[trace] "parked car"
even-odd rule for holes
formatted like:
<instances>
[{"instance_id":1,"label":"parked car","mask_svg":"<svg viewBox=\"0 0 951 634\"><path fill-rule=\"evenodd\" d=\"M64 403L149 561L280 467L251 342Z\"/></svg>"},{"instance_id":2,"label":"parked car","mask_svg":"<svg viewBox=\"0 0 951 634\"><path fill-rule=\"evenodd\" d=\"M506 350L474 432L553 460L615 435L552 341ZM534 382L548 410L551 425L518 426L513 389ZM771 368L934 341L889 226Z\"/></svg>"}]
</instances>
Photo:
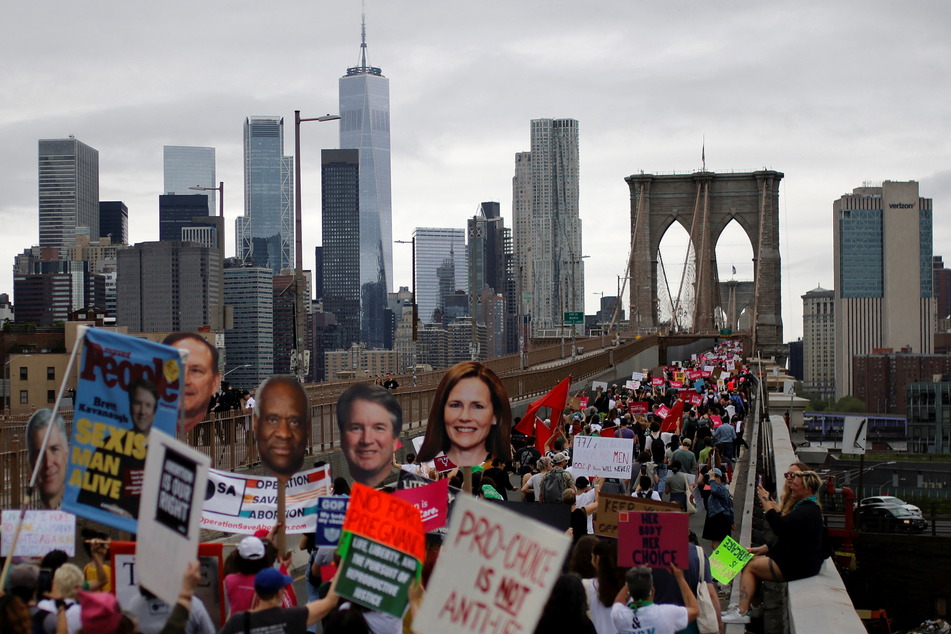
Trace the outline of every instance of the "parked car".
<instances>
[{"instance_id":1,"label":"parked car","mask_svg":"<svg viewBox=\"0 0 951 634\"><path fill-rule=\"evenodd\" d=\"M871 506L899 506L904 508L910 512L915 516L919 518L923 517L920 508L912 504L909 504L894 496L873 496L861 500L860 507Z\"/></svg>"},{"instance_id":2,"label":"parked car","mask_svg":"<svg viewBox=\"0 0 951 634\"><path fill-rule=\"evenodd\" d=\"M928 522L914 515L902 506L892 505L864 505L859 508L859 527L861 531L878 532L922 532L928 527Z\"/></svg>"}]
</instances>

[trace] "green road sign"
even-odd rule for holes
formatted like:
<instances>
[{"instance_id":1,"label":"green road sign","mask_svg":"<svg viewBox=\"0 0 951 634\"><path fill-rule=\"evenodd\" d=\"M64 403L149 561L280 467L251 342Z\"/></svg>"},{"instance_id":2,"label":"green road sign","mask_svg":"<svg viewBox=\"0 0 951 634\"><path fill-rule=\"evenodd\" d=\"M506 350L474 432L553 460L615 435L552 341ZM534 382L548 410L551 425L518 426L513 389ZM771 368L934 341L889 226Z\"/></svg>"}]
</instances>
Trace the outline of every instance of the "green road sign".
<instances>
[{"instance_id":1,"label":"green road sign","mask_svg":"<svg viewBox=\"0 0 951 634\"><path fill-rule=\"evenodd\" d=\"M563 322L570 325L577 324L584 324L584 312L564 312L564 317Z\"/></svg>"}]
</instances>

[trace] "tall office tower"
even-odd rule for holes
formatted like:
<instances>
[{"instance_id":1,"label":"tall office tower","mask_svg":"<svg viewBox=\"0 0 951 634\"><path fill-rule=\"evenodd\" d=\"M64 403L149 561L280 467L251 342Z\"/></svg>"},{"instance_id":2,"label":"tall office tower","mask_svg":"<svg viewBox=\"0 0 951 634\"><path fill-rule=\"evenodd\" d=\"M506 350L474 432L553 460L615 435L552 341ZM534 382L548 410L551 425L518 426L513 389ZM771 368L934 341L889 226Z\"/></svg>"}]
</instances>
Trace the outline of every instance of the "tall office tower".
<instances>
[{"instance_id":1,"label":"tall office tower","mask_svg":"<svg viewBox=\"0 0 951 634\"><path fill-rule=\"evenodd\" d=\"M159 196L159 241L177 241L182 240L182 228L192 226L193 218L201 216L207 217L213 215L207 213L207 196L203 194L188 194L178 195L167 194Z\"/></svg>"},{"instance_id":2,"label":"tall office tower","mask_svg":"<svg viewBox=\"0 0 951 634\"><path fill-rule=\"evenodd\" d=\"M383 311L393 278L389 98L389 85L380 68L367 65L366 26L363 21L359 65L349 68L339 81L340 148L359 150L360 264L361 301L364 321L362 330L368 338L363 341L368 348L381 347L384 335Z\"/></svg>"},{"instance_id":3,"label":"tall office tower","mask_svg":"<svg viewBox=\"0 0 951 634\"><path fill-rule=\"evenodd\" d=\"M418 318L422 323L433 323L441 320L434 316L436 310L445 308L445 296L459 290L468 291L467 276L465 230L460 228L416 228L414 232L415 250L415 272Z\"/></svg>"},{"instance_id":4,"label":"tall office tower","mask_svg":"<svg viewBox=\"0 0 951 634\"><path fill-rule=\"evenodd\" d=\"M189 188L197 186L211 188L217 187L216 176L216 152L214 147L182 146L164 146L163 150L164 160L164 194L186 195L196 193ZM217 198L217 191L209 189L207 193L207 210L206 215L218 215Z\"/></svg>"},{"instance_id":5,"label":"tall office tower","mask_svg":"<svg viewBox=\"0 0 951 634\"><path fill-rule=\"evenodd\" d=\"M518 152L513 189L514 250L519 255L520 283L523 294L531 293L529 308L534 334L552 335L557 333L563 323L563 312L584 312L584 272L581 249L581 221L579 215L579 140L578 121L571 119L540 119L531 121L531 145L530 156Z\"/></svg>"},{"instance_id":6,"label":"tall office tower","mask_svg":"<svg viewBox=\"0 0 951 634\"><path fill-rule=\"evenodd\" d=\"M361 229L359 200L360 196L360 178L358 150L322 150L322 234L321 261L323 301L324 311L335 316L342 349L348 349L352 344L361 342L361 289L360 266Z\"/></svg>"},{"instance_id":7,"label":"tall office tower","mask_svg":"<svg viewBox=\"0 0 951 634\"><path fill-rule=\"evenodd\" d=\"M234 317L234 327L226 331L227 352L225 368L231 383L249 389L254 387L273 374L274 352L272 343L273 333L273 312L272 273L270 269L262 267L232 267L224 269L224 302L233 309Z\"/></svg>"},{"instance_id":8,"label":"tall office tower","mask_svg":"<svg viewBox=\"0 0 951 634\"><path fill-rule=\"evenodd\" d=\"M99 227L95 237L109 237L112 244L128 244L128 207L121 201L100 201L99 206Z\"/></svg>"},{"instance_id":9,"label":"tall office tower","mask_svg":"<svg viewBox=\"0 0 951 634\"><path fill-rule=\"evenodd\" d=\"M854 356L868 354L876 350L910 348L914 353L932 353L935 328L935 305L932 283L932 200L919 197L918 183L885 181L881 187L859 187L834 202L835 343L835 387L837 399L852 392L852 360Z\"/></svg>"},{"instance_id":10,"label":"tall office tower","mask_svg":"<svg viewBox=\"0 0 951 634\"><path fill-rule=\"evenodd\" d=\"M67 139L41 139L38 144L39 166L39 246L64 248L74 245L77 227L87 227L92 231L99 232L99 158L98 151L71 136Z\"/></svg>"},{"instance_id":11,"label":"tall office tower","mask_svg":"<svg viewBox=\"0 0 951 634\"><path fill-rule=\"evenodd\" d=\"M156 332L197 331L200 327L213 325L215 305L218 301L221 276L218 250L192 243L177 241L160 241L139 243L118 253L117 298L117 325L126 327L133 332Z\"/></svg>"},{"instance_id":12,"label":"tall office tower","mask_svg":"<svg viewBox=\"0 0 951 634\"><path fill-rule=\"evenodd\" d=\"M802 296L803 306L803 388L806 392L820 395L825 400L832 400L835 396L835 292L817 286Z\"/></svg>"},{"instance_id":13,"label":"tall office tower","mask_svg":"<svg viewBox=\"0 0 951 634\"><path fill-rule=\"evenodd\" d=\"M477 322L489 326L486 320L490 313L480 306L480 300L487 290L501 299L501 304L494 305L492 315L501 306L503 310L502 317L493 317L493 326L489 328L489 344L491 349L487 353L487 358L517 352L516 338L508 336L516 329L517 306L514 281L511 275L513 268L512 255L509 234L500 215L500 206L498 202L483 202L475 216L467 221L468 284L471 308L469 313L476 317ZM495 333L493 327L499 330Z\"/></svg>"},{"instance_id":14,"label":"tall office tower","mask_svg":"<svg viewBox=\"0 0 951 634\"><path fill-rule=\"evenodd\" d=\"M293 271L289 270L284 274L273 276L272 287L273 325L273 373L278 374L291 374L291 353L295 346L295 288ZM309 300L305 308L305 333L304 350L313 351L313 316L309 312L312 308L312 304ZM311 283L311 271L303 270L306 294L310 295ZM312 367L305 369L305 380L313 381ZM309 357L305 357L305 368L309 363Z\"/></svg>"},{"instance_id":15,"label":"tall office tower","mask_svg":"<svg viewBox=\"0 0 951 634\"><path fill-rule=\"evenodd\" d=\"M284 156L283 117L248 117L244 125L244 195L245 215L236 219L236 254L239 259L255 266L267 266L276 274L295 267L294 241L293 157Z\"/></svg>"}]
</instances>

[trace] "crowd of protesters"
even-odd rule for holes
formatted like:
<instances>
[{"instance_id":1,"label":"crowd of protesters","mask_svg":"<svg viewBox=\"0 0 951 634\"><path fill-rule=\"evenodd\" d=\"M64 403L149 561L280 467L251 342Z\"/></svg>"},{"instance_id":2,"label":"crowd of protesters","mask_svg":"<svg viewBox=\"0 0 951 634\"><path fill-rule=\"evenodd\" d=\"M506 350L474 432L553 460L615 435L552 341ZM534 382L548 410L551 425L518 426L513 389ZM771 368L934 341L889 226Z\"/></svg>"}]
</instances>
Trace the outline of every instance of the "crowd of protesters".
<instances>
[{"instance_id":1,"label":"crowd of protesters","mask_svg":"<svg viewBox=\"0 0 951 634\"><path fill-rule=\"evenodd\" d=\"M547 438L540 444L536 436L512 432L510 452L490 451L472 469L470 483L457 468L438 473L432 462L408 452L402 464L393 455L389 468L407 478L450 478L450 485L491 501L518 500L525 504L559 504L567 507L571 547L535 631L609 634L633 632L696 632L704 593L716 606L715 630L722 631L717 591L700 538L713 549L735 529L730 484L744 442L744 421L750 412L751 377L719 362L714 372L699 369L715 364L703 358L674 367L658 368L644 374L635 385L601 387L572 396L563 411L542 422ZM101 534L85 539L91 564L80 570L60 551L53 551L36 564L21 563L13 567L0 603L0 631L21 633L180 632L207 634L215 630L205 605L194 595L199 580L197 561L184 573L179 600L170 606L145 590L123 611L109 590L108 543ZM332 570L340 561L333 548L315 548L312 536L302 536L299 547L309 553L305 574L306 598L298 602L292 583L290 554L277 551L273 532L243 537L226 560L224 582L227 617L219 632L412 632L412 624L440 550L440 539L430 534L421 580L411 590L408 610L402 620L366 608L337 596ZM600 495L608 493L673 503L688 513L701 509L705 517L701 536L691 533L688 568L619 567L616 540L596 536L593 523ZM804 561L795 557L804 550L812 554L822 517L815 500L819 477L799 463L786 474L787 487L780 501L773 501L760 486L758 496L779 540L750 549L757 556L742 574L743 602L725 616L725 622L745 622L759 580L789 580L817 573L817 552ZM632 474L628 479L601 479L572 473L572 447L579 435L632 439ZM450 447L455 458L472 455L479 447L465 447L449 421L447 437L440 446L423 446L423 458ZM494 418L485 445L494 449L509 438L496 434ZM339 476L334 482L334 494L349 494L349 482ZM455 389L449 385L444 401L456 403ZM390 391L398 387L395 381L383 387ZM460 375L459 384L464 386L468 375Z\"/></svg>"}]
</instances>

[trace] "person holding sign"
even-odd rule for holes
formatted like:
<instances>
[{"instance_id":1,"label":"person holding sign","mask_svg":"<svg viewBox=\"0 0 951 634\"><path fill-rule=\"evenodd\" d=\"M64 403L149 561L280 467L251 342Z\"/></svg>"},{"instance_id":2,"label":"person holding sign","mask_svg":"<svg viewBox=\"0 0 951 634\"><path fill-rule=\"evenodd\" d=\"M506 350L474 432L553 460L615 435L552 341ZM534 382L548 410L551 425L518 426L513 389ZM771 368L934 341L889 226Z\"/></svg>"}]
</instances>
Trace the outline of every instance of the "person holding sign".
<instances>
[{"instance_id":1,"label":"person holding sign","mask_svg":"<svg viewBox=\"0 0 951 634\"><path fill-rule=\"evenodd\" d=\"M269 474L285 481L302 469L310 425L310 412L306 393L296 378L289 376L271 376L260 385L259 394L252 417L252 425L261 462Z\"/></svg>"},{"instance_id":2,"label":"person holding sign","mask_svg":"<svg viewBox=\"0 0 951 634\"><path fill-rule=\"evenodd\" d=\"M767 544L747 549L756 556L743 568L740 585L741 589L739 605L723 615L723 623L749 623L747 612L760 580L787 582L817 575L825 557L823 553L823 519L816 495L823 482L815 471L799 471L798 467L785 473L790 496L794 502L786 514L779 513L781 508L761 485L757 485L757 495L765 512L765 517L777 538Z\"/></svg>"},{"instance_id":3,"label":"person holding sign","mask_svg":"<svg viewBox=\"0 0 951 634\"><path fill-rule=\"evenodd\" d=\"M66 479L69 447L65 430L65 422L58 413L53 422L45 449L40 456L44 437L51 422L52 411L48 409L40 409L31 416L28 422L26 431L30 469L35 471L38 461L40 466L36 484L39 494L41 507L48 509L59 509L63 496Z\"/></svg>"},{"instance_id":4,"label":"person holding sign","mask_svg":"<svg viewBox=\"0 0 951 634\"><path fill-rule=\"evenodd\" d=\"M357 384L346 390L337 401L337 422L341 437L341 446L351 475L356 482L375 488L383 484L390 472L402 427L402 408L391 392L380 386L369 384Z\"/></svg>"},{"instance_id":5,"label":"person holding sign","mask_svg":"<svg viewBox=\"0 0 951 634\"><path fill-rule=\"evenodd\" d=\"M428 419L427 431L418 457L421 463L431 460L442 451L456 466L465 467L483 464L487 452L504 462L511 461L511 434L512 414L507 394L501 382L492 370L479 362L465 361L454 366L445 373L437 387Z\"/></svg>"},{"instance_id":6,"label":"person holding sign","mask_svg":"<svg viewBox=\"0 0 951 634\"><path fill-rule=\"evenodd\" d=\"M302 607L281 608L286 586L293 583L293 578L271 567L267 567L257 573L254 579L254 592L257 606L250 610L232 615L219 632L223 634L239 634L247 632L303 632L307 626L315 624L330 612L339 600L332 585L326 597L309 603Z\"/></svg>"},{"instance_id":7,"label":"person holding sign","mask_svg":"<svg viewBox=\"0 0 951 634\"><path fill-rule=\"evenodd\" d=\"M672 634L687 627L688 623L694 621L700 612L697 600L687 583L682 570L671 564L668 568L675 578L682 595L684 606L669 604L657 604L653 603L654 591L651 569L644 566L633 567L626 572L625 585L618 594L612 607L612 620L618 633L625 634L648 632L655 634Z\"/></svg>"}]
</instances>

